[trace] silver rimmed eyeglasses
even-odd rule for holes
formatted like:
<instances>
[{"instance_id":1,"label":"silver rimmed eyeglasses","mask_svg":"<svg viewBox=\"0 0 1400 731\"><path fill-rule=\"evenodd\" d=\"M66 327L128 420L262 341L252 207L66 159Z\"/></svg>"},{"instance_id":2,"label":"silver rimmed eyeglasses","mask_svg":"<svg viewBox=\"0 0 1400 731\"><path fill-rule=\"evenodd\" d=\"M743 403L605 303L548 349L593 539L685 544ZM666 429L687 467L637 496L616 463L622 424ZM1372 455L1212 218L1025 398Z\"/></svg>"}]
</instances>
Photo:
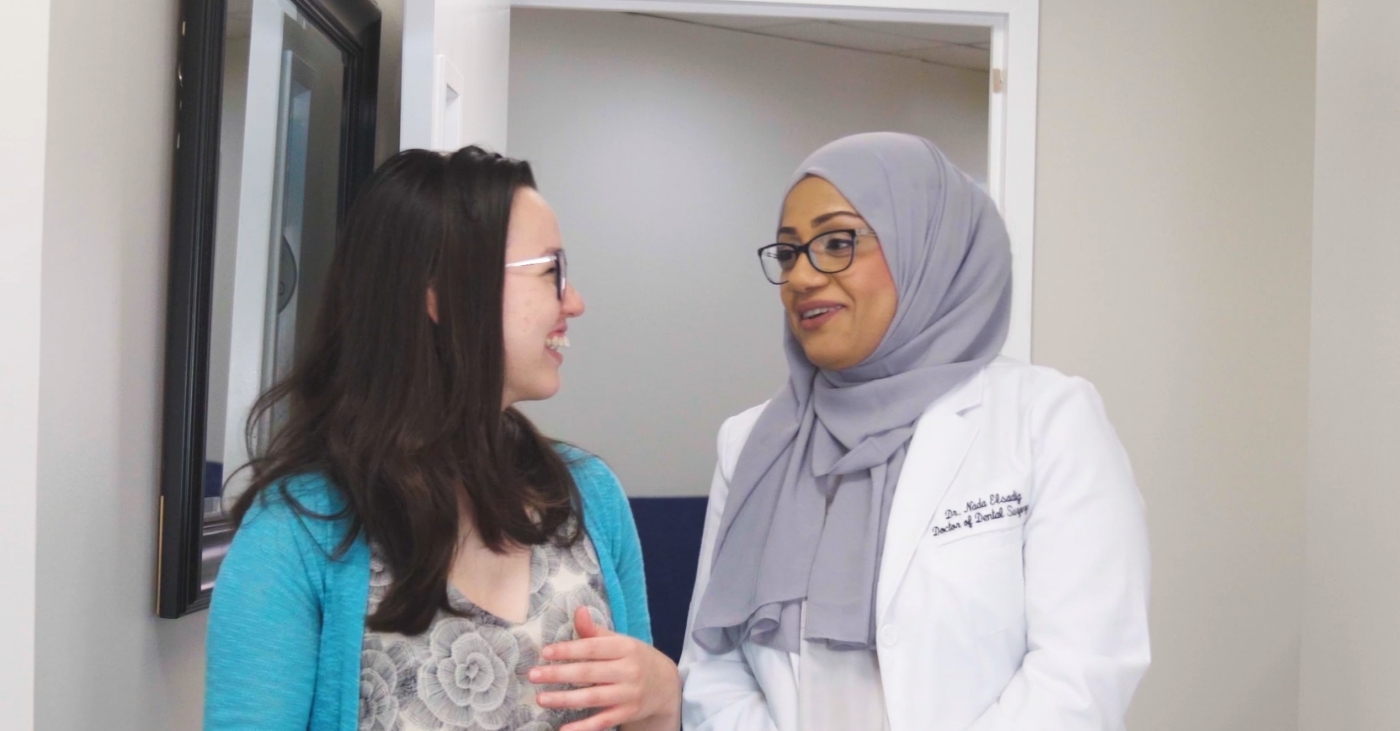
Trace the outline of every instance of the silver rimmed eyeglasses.
<instances>
[{"instance_id":1,"label":"silver rimmed eyeglasses","mask_svg":"<svg viewBox=\"0 0 1400 731\"><path fill-rule=\"evenodd\" d=\"M506 269L552 263L557 297L562 303L567 282L566 274L567 262L565 252L561 249L549 255L505 264Z\"/></svg>"},{"instance_id":2,"label":"silver rimmed eyeglasses","mask_svg":"<svg viewBox=\"0 0 1400 731\"><path fill-rule=\"evenodd\" d=\"M757 251L765 277L774 284L783 284L787 281L800 256L805 255L814 269L822 273L833 274L846 270L852 265L859 236L875 235L875 231L867 228L830 231L821 234L804 244L779 242L762 247Z\"/></svg>"}]
</instances>

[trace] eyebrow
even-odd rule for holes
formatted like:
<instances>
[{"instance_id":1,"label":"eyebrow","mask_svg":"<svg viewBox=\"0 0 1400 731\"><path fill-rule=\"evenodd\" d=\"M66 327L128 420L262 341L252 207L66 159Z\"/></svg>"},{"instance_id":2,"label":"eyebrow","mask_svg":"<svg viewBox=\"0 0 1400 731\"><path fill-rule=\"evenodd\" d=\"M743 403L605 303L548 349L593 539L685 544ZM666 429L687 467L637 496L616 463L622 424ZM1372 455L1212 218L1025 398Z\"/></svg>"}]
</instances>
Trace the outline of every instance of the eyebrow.
<instances>
[{"instance_id":1,"label":"eyebrow","mask_svg":"<svg viewBox=\"0 0 1400 731\"><path fill-rule=\"evenodd\" d=\"M839 210L826 213L813 218L810 225L815 228L818 227L832 219L841 216L848 216L858 218L861 217L854 212L843 210ZM778 234L790 234L795 235L796 231L793 227L785 226L778 229Z\"/></svg>"}]
</instances>

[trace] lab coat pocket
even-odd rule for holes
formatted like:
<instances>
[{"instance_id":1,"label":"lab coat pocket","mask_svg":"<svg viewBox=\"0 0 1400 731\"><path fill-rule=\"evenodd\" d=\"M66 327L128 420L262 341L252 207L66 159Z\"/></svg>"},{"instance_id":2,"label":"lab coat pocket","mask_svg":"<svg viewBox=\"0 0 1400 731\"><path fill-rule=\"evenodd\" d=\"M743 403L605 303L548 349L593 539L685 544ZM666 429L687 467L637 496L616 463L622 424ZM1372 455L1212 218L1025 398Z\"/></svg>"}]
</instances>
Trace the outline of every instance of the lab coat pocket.
<instances>
[{"instance_id":1,"label":"lab coat pocket","mask_svg":"<svg viewBox=\"0 0 1400 731\"><path fill-rule=\"evenodd\" d=\"M985 529L941 543L930 535L932 567L944 589L945 606L962 630L979 639L1022 626L1024 622L1024 586L1023 551L1021 523L1008 522L993 529Z\"/></svg>"}]
</instances>

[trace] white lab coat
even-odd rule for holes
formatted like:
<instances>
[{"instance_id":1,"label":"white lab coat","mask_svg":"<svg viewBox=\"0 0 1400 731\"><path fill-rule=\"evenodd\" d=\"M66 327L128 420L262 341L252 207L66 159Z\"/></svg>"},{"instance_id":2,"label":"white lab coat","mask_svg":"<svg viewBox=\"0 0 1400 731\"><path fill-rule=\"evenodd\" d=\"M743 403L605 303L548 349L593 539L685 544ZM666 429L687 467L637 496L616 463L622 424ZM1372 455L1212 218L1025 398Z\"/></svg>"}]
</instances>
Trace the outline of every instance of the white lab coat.
<instances>
[{"instance_id":1,"label":"white lab coat","mask_svg":"<svg viewBox=\"0 0 1400 731\"><path fill-rule=\"evenodd\" d=\"M1001 357L929 407L917 423L893 500L877 584L877 654L891 731L1120 731L1129 701L1149 663L1148 621L1149 557L1142 502L1128 460L1090 383ZM798 731L798 656L749 642L722 656L708 653L692 642L689 629L679 668L684 682L682 717L686 731ZM763 405L727 420L718 434L719 459L709 501L690 623L709 579L716 535L737 459Z\"/></svg>"}]
</instances>

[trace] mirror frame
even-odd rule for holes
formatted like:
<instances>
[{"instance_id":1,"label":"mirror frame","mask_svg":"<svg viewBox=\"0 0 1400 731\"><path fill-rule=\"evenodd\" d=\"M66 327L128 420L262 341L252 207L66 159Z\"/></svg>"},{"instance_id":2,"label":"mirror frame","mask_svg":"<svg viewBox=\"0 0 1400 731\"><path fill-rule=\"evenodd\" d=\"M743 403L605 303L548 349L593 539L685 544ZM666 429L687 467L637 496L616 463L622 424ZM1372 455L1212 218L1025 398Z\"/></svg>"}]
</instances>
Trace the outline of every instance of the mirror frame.
<instances>
[{"instance_id":1,"label":"mirror frame","mask_svg":"<svg viewBox=\"0 0 1400 731\"><path fill-rule=\"evenodd\" d=\"M213 591L202 589L202 571L206 554L221 555L231 540L234 526L227 520L206 525L203 517L212 287L227 0L181 0L180 43L176 73L176 127L169 257L161 469L156 576L156 615L172 619L207 608ZM289 3L342 51L345 65L337 216L342 220L356 189L373 171L381 20L381 12L371 0L281 0Z\"/></svg>"}]
</instances>

